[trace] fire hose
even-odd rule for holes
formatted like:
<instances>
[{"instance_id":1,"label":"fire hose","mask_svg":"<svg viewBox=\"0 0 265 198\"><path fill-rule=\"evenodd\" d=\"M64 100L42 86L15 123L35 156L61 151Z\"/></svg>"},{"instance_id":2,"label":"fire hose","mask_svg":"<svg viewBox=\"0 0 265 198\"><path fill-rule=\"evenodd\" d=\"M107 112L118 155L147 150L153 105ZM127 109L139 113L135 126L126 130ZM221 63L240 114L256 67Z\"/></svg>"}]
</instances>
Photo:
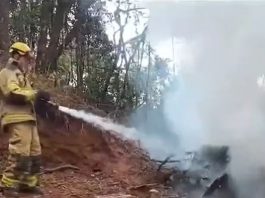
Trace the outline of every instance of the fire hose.
<instances>
[{"instance_id":1,"label":"fire hose","mask_svg":"<svg viewBox=\"0 0 265 198\"><path fill-rule=\"evenodd\" d=\"M59 105L57 103L50 101L45 101L50 105L51 105L57 109L59 109Z\"/></svg>"},{"instance_id":2,"label":"fire hose","mask_svg":"<svg viewBox=\"0 0 265 198\"><path fill-rule=\"evenodd\" d=\"M34 105L34 109L35 113L36 114L41 117L44 118L50 117L51 118L50 116L54 117L55 113L55 111L61 111L59 107L60 107L60 105L52 101L43 99L42 98L40 99L35 101Z\"/></svg>"}]
</instances>

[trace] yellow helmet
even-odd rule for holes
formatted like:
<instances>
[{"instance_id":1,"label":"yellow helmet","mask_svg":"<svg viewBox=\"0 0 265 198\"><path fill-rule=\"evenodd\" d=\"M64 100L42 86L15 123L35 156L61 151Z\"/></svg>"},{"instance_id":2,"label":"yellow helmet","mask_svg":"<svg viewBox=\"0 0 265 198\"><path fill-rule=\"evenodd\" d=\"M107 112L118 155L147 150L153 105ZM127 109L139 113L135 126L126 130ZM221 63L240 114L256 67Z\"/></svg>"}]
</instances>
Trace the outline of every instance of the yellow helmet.
<instances>
[{"instance_id":1,"label":"yellow helmet","mask_svg":"<svg viewBox=\"0 0 265 198\"><path fill-rule=\"evenodd\" d=\"M23 55L21 56L25 55L31 51L30 47L25 43L21 42L16 42L10 47L9 52L11 53L15 51L21 55Z\"/></svg>"}]
</instances>

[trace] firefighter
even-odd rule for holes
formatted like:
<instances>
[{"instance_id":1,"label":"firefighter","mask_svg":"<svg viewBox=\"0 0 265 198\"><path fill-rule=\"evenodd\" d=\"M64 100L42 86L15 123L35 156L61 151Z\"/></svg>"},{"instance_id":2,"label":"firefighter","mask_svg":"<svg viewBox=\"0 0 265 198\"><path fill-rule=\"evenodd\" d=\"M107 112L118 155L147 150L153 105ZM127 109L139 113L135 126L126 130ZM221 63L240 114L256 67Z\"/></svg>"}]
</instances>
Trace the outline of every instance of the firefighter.
<instances>
[{"instance_id":1,"label":"firefighter","mask_svg":"<svg viewBox=\"0 0 265 198\"><path fill-rule=\"evenodd\" d=\"M36 116L34 108L35 101L49 101L50 97L49 93L44 91L37 91L32 89L31 84L28 79L29 73L32 69L32 65L31 65L33 57L30 47L26 44L21 42L16 42L11 46L9 51L11 57L4 68L0 72L0 99L1 103L0 108L1 124L1 128L4 133L8 133L9 139L8 149L9 153L5 169L2 176L1 183L4 195L11 197L18 197L20 192L26 192L39 195L43 194L39 186L39 177L41 162L41 147L37 129Z\"/></svg>"}]
</instances>

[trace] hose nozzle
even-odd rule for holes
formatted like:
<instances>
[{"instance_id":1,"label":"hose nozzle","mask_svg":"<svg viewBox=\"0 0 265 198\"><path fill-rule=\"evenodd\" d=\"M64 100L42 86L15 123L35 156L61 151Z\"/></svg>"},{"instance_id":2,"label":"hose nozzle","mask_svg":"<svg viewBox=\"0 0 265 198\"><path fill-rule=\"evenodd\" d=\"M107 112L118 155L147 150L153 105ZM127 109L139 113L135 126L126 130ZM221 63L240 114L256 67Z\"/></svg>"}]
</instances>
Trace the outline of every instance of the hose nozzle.
<instances>
[{"instance_id":1,"label":"hose nozzle","mask_svg":"<svg viewBox=\"0 0 265 198\"><path fill-rule=\"evenodd\" d=\"M59 105L58 104L51 101L49 101L41 99L43 101L54 107L58 109L59 107Z\"/></svg>"}]
</instances>

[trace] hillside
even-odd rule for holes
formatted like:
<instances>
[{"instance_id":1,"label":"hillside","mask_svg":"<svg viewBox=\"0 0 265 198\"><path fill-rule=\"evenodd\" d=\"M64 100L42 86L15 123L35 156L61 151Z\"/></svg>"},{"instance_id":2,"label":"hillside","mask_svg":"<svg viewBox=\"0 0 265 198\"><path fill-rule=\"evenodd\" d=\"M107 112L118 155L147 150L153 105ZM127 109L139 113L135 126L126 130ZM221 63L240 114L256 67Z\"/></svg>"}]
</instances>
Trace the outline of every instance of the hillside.
<instances>
[{"instance_id":1,"label":"hillside","mask_svg":"<svg viewBox=\"0 0 265 198\"><path fill-rule=\"evenodd\" d=\"M158 179L157 166L153 163L145 152L136 145L136 143L128 140L121 140L116 134L105 131L101 131L81 121L63 114L59 112L55 112L55 117L51 118L40 118L38 123L43 151L44 170L43 179L43 186L45 193L45 197L99 197L105 195L116 197L120 194L129 194L138 197L150 197L149 190L153 188L158 189L162 188ZM67 95L61 95L64 93L59 89L55 89L46 81L40 84L41 76L36 85L52 92L53 99L61 104L78 107L83 99ZM2 134L0 146L1 156L6 157L7 140L4 133ZM75 169L69 168L57 170L52 169L56 167L66 166L65 165L75 166ZM134 189L134 187L148 184L145 186Z\"/></svg>"}]
</instances>

